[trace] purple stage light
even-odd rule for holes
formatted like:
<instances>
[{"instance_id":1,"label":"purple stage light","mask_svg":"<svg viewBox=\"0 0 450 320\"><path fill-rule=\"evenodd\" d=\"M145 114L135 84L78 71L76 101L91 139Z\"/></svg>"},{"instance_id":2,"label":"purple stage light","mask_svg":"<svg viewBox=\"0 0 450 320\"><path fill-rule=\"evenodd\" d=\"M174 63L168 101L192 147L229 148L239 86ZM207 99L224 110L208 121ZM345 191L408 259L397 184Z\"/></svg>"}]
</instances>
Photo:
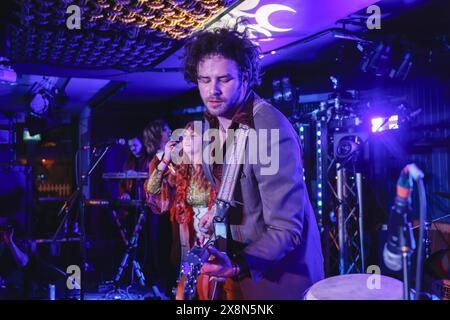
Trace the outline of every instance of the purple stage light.
<instances>
[{"instance_id":1,"label":"purple stage light","mask_svg":"<svg viewBox=\"0 0 450 320\"><path fill-rule=\"evenodd\" d=\"M398 115L393 115L388 118L389 117L382 117L372 118L371 121L372 128L371 130L373 133L388 130L398 129L399 128L398 123Z\"/></svg>"}]
</instances>

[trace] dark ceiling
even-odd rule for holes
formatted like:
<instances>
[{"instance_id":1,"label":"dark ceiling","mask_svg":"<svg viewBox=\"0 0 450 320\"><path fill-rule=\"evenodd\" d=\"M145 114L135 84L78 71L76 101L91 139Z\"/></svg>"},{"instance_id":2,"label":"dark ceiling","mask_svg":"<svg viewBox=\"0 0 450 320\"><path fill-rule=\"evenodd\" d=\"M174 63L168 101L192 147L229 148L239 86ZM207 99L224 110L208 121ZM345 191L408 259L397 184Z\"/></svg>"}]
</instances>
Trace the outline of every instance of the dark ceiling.
<instances>
[{"instance_id":1,"label":"dark ceiling","mask_svg":"<svg viewBox=\"0 0 450 320\"><path fill-rule=\"evenodd\" d=\"M383 23L428 2L423 0L355 0L338 3L334 0L251 0L237 1L209 0L172 0L168 1L126 0L57 0L18 0L2 4L2 40L7 44L0 52L0 56L7 56L18 75L17 85L0 84L0 102L2 110L20 110L24 104L23 96L38 76L56 77L55 81L63 81L70 77L66 90L69 100L66 111L77 112L88 104L99 103L108 98L109 108L141 108L162 106L166 101L193 88L184 81L179 71L183 40L193 32L229 16L244 15L254 23L266 23L258 38L263 51L268 52L261 60L264 68L284 63L310 63L322 58L326 50L342 40L329 33L308 42L301 40L330 28L343 27L339 20L351 18L362 21L367 18L366 8L375 2L381 9ZM77 4L81 9L81 29L70 30L65 26L69 14L64 10L71 4ZM367 29L364 23L350 23L345 26L348 31L364 33ZM264 16L261 7L274 9ZM283 50L276 50L286 46ZM261 16L266 18L263 22Z\"/></svg>"}]
</instances>

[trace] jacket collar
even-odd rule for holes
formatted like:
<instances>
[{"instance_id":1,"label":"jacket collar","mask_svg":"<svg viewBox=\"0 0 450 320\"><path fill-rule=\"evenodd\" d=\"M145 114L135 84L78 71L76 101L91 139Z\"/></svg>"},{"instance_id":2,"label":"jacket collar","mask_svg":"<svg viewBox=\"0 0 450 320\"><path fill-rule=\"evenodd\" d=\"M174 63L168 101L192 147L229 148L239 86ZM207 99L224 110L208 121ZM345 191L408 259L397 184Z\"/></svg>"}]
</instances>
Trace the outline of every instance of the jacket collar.
<instances>
[{"instance_id":1,"label":"jacket collar","mask_svg":"<svg viewBox=\"0 0 450 320\"><path fill-rule=\"evenodd\" d=\"M255 95L253 91L249 90L243 102L237 109L235 113L232 118L232 123L230 127L237 126L240 124L248 125L250 128L254 128L253 113L253 104L255 99ZM211 128L219 128L219 123L217 117L213 116L207 111L204 112L204 117L209 123Z\"/></svg>"}]
</instances>

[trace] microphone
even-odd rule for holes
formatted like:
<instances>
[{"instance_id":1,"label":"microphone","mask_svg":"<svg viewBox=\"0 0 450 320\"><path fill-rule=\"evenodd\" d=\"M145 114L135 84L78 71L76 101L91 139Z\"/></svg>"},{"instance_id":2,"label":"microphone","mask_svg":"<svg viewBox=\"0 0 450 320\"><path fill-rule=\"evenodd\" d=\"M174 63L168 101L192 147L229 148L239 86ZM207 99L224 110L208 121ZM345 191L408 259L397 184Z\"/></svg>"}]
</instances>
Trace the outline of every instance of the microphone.
<instances>
[{"instance_id":1,"label":"microphone","mask_svg":"<svg viewBox=\"0 0 450 320\"><path fill-rule=\"evenodd\" d=\"M100 147L110 146L117 145L126 145L126 139L122 138L111 138L113 139L109 139L105 142L94 145L86 145L82 146L82 150L88 150L92 148L94 150Z\"/></svg>"},{"instance_id":2,"label":"microphone","mask_svg":"<svg viewBox=\"0 0 450 320\"><path fill-rule=\"evenodd\" d=\"M183 136L179 136L178 140L172 140L176 142L175 143L173 146L173 148L174 148L180 144L183 140ZM167 166L169 170L174 174L176 174L176 171L172 163L171 161ZM163 156L164 158L164 155Z\"/></svg>"},{"instance_id":3,"label":"microphone","mask_svg":"<svg viewBox=\"0 0 450 320\"><path fill-rule=\"evenodd\" d=\"M183 136L181 136L177 139L179 140L174 140L176 141L175 145L177 145L183 141Z\"/></svg>"},{"instance_id":4,"label":"microphone","mask_svg":"<svg viewBox=\"0 0 450 320\"><path fill-rule=\"evenodd\" d=\"M113 139L108 139L106 142L102 143L99 145L97 146L103 146L122 145L126 145L126 139L122 138L111 138Z\"/></svg>"},{"instance_id":5,"label":"microphone","mask_svg":"<svg viewBox=\"0 0 450 320\"><path fill-rule=\"evenodd\" d=\"M407 215L410 210L410 206L411 200L410 196L413 182L413 177L416 176L417 168L413 163L404 167L401 172L398 181L397 181L395 202L390 213L387 232L387 240L383 250L383 259L387 267L393 271L398 271L402 269L402 255L405 249L409 248L409 255L415 247L414 238L412 234L412 230L409 226L407 218Z\"/></svg>"}]
</instances>

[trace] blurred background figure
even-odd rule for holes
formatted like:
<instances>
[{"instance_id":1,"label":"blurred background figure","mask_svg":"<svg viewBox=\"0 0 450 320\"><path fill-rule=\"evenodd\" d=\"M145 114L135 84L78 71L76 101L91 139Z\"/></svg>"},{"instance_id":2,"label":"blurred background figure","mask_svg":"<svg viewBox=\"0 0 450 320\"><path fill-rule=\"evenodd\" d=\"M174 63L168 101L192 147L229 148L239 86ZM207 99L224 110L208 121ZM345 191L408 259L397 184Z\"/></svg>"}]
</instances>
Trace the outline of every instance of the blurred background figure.
<instances>
[{"instance_id":1,"label":"blurred background figure","mask_svg":"<svg viewBox=\"0 0 450 320\"><path fill-rule=\"evenodd\" d=\"M169 202L161 201L161 197L156 197L146 192L146 198L148 206L150 209L147 227L149 231L149 256L148 265L144 266L150 275L150 281L159 287L160 291L165 293L167 296L170 295L171 289L175 280L175 264L171 263L170 256L172 244L172 229L170 221ZM148 171L150 176L154 172L155 168L164 156L164 147L170 140L172 132L168 124L163 120L155 120L148 123L143 132L143 139L145 148L150 160ZM166 193L163 197L170 198Z\"/></svg>"},{"instance_id":2,"label":"blurred background figure","mask_svg":"<svg viewBox=\"0 0 450 320\"><path fill-rule=\"evenodd\" d=\"M26 297L25 284L25 274L26 270L29 265L29 257L25 252L23 243L17 244L14 238L14 227L7 218L0 217L0 299L8 299L6 298L14 299Z\"/></svg>"}]
</instances>

